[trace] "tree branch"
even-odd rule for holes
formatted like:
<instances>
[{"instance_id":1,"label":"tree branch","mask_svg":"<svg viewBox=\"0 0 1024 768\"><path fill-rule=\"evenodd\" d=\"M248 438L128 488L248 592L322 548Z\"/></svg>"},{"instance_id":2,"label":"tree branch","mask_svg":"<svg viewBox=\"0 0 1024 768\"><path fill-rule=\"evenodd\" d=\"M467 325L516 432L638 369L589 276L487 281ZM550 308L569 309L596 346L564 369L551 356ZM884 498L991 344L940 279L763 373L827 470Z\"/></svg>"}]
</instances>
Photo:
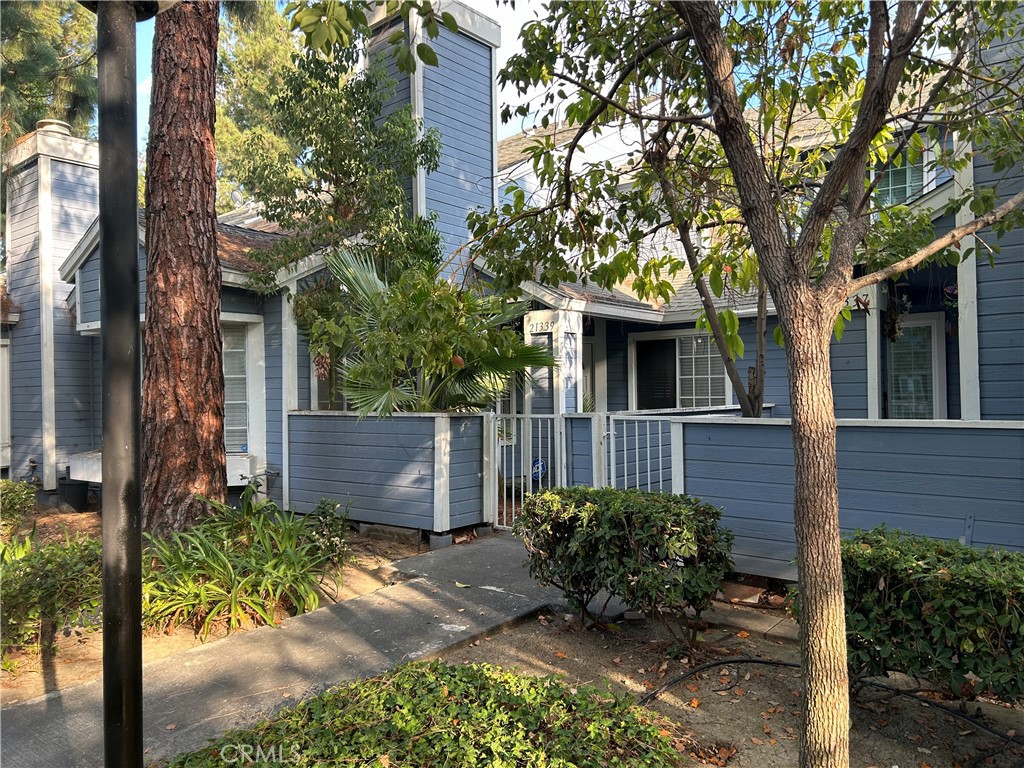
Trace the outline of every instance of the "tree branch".
<instances>
[{"instance_id":1,"label":"tree branch","mask_svg":"<svg viewBox=\"0 0 1024 768\"><path fill-rule=\"evenodd\" d=\"M823 182L819 193L812 202L796 247L797 258L808 268L816 253L829 217L847 184L850 174L863 159L872 141L883 125L891 103L900 82L905 64L931 3L922 3L919 10L910 0L901 0L893 26L894 32L888 56L879 64L880 46L885 45L879 25L884 25L888 15L884 2L873 0L871 4L872 23L869 33L868 76L856 123L846 142L838 152Z\"/></svg>"},{"instance_id":2,"label":"tree branch","mask_svg":"<svg viewBox=\"0 0 1024 768\"><path fill-rule=\"evenodd\" d=\"M913 254L884 268L849 282L846 288L846 295L850 296L866 288L917 266L929 257L988 226L999 221L1024 204L1024 191L1021 191L1000 206L968 223L954 229Z\"/></svg>"},{"instance_id":3,"label":"tree branch","mask_svg":"<svg viewBox=\"0 0 1024 768\"><path fill-rule=\"evenodd\" d=\"M568 180L571 176L571 164L574 153L581 140L601 115L608 109L610 100L602 98L601 102L581 124L575 135L568 145L564 165L564 177L567 181L562 203L566 209L570 206L572 187ZM673 43L691 38L690 29L685 29L667 37L657 40L646 46L627 63L607 93L614 94L643 61L653 53Z\"/></svg>"}]
</instances>

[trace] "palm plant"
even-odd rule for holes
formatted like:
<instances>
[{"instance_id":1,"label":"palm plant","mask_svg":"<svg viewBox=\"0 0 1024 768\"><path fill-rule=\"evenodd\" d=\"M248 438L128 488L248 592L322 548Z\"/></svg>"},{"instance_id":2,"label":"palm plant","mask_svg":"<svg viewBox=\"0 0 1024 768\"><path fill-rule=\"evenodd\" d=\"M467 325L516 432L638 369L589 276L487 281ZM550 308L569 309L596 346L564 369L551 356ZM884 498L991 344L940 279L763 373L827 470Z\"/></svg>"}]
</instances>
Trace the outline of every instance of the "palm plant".
<instances>
[{"instance_id":1,"label":"palm plant","mask_svg":"<svg viewBox=\"0 0 1024 768\"><path fill-rule=\"evenodd\" d=\"M371 258L349 249L337 249L325 256L330 272L341 288L343 299L336 306L343 311L330 315L314 312L307 318L312 352L321 362L317 370L327 375L332 362L337 364L347 401L363 416L373 413L383 416L395 411L456 411L486 408L512 377L529 378L532 370L556 364L548 349L527 344L511 326L526 312L526 304L511 303L473 288L458 287L443 278L437 265L424 263L405 270L392 284L380 277Z\"/></svg>"}]
</instances>

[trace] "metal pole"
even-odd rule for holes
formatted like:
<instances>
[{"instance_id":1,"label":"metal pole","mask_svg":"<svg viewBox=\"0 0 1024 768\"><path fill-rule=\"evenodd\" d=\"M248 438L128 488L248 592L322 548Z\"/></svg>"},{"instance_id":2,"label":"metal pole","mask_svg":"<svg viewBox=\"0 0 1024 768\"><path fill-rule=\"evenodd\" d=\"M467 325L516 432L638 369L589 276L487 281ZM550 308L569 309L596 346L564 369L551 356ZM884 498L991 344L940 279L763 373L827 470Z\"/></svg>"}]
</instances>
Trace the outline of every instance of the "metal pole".
<instances>
[{"instance_id":1,"label":"metal pole","mask_svg":"<svg viewBox=\"0 0 1024 768\"><path fill-rule=\"evenodd\" d=\"M137 135L136 100L136 9L131 2L101 2L96 5L97 28L99 119L99 225L100 229L103 417L102 484L104 758L105 768L141 768L143 761L142 728L141 519L141 374L136 155Z\"/></svg>"}]
</instances>

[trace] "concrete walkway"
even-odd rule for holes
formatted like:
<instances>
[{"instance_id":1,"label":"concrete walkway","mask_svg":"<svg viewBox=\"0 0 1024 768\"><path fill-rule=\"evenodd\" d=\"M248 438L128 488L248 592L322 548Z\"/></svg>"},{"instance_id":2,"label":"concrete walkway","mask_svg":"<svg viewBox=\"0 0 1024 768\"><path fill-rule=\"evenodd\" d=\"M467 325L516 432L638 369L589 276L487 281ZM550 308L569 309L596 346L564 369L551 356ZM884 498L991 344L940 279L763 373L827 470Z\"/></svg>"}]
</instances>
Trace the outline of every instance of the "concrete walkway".
<instances>
[{"instance_id":1,"label":"concrete walkway","mask_svg":"<svg viewBox=\"0 0 1024 768\"><path fill-rule=\"evenodd\" d=\"M524 547L509 535L495 535L464 545L443 549L396 563L396 568L412 579L350 601L287 620L278 628L265 628L243 633L148 664L144 669L144 743L148 762L200 747L229 729L250 724L274 710L348 680L378 674L394 666L491 632L563 598L556 590L539 588L526 572ZM102 765L102 682L98 680L0 710L0 763L6 768L89 768Z\"/></svg>"}]
</instances>

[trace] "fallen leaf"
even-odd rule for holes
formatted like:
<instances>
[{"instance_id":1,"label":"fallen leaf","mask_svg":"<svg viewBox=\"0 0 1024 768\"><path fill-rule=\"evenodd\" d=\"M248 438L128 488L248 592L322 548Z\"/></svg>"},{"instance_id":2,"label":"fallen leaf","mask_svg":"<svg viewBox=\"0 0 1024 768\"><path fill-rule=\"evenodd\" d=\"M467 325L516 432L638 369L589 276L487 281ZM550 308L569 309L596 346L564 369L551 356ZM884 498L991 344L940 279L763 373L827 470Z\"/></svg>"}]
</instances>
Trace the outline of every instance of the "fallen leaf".
<instances>
[{"instance_id":1,"label":"fallen leaf","mask_svg":"<svg viewBox=\"0 0 1024 768\"><path fill-rule=\"evenodd\" d=\"M692 698L689 702L689 706L692 708L698 708L700 705L700 700L696 698Z\"/></svg>"},{"instance_id":2,"label":"fallen leaf","mask_svg":"<svg viewBox=\"0 0 1024 768\"><path fill-rule=\"evenodd\" d=\"M764 723L763 726L763 731L766 735L770 735L772 732L771 725L768 723Z\"/></svg>"},{"instance_id":3,"label":"fallen leaf","mask_svg":"<svg viewBox=\"0 0 1024 768\"><path fill-rule=\"evenodd\" d=\"M564 659L568 656L563 652L557 650L554 654L555 657L559 659Z\"/></svg>"},{"instance_id":4,"label":"fallen leaf","mask_svg":"<svg viewBox=\"0 0 1024 768\"><path fill-rule=\"evenodd\" d=\"M170 723L165 726L165 730L170 731L174 730L176 728L176 724L174 723Z\"/></svg>"},{"instance_id":5,"label":"fallen leaf","mask_svg":"<svg viewBox=\"0 0 1024 768\"><path fill-rule=\"evenodd\" d=\"M650 680L644 680L643 682L643 686L648 690L652 690L656 687L655 686Z\"/></svg>"},{"instance_id":6,"label":"fallen leaf","mask_svg":"<svg viewBox=\"0 0 1024 768\"><path fill-rule=\"evenodd\" d=\"M769 739L769 744L772 746L776 746L778 742L777 741L776 739L772 738Z\"/></svg>"},{"instance_id":7,"label":"fallen leaf","mask_svg":"<svg viewBox=\"0 0 1024 768\"><path fill-rule=\"evenodd\" d=\"M619 657L615 657L610 661L615 664L620 664L621 662L621 658Z\"/></svg>"},{"instance_id":8,"label":"fallen leaf","mask_svg":"<svg viewBox=\"0 0 1024 768\"><path fill-rule=\"evenodd\" d=\"M380 765L384 768L389 768L390 764L390 758L388 753L383 754L385 755L380 756L379 761Z\"/></svg>"},{"instance_id":9,"label":"fallen leaf","mask_svg":"<svg viewBox=\"0 0 1024 768\"><path fill-rule=\"evenodd\" d=\"M665 729L661 729L658 734L662 737L668 737L671 735L670 731L669 731Z\"/></svg>"},{"instance_id":10,"label":"fallen leaf","mask_svg":"<svg viewBox=\"0 0 1024 768\"><path fill-rule=\"evenodd\" d=\"M744 639L750 637L749 633L741 630L741 631L736 634L736 636L742 639Z\"/></svg>"},{"instance_id":11,"label":"fallen leaf","mask_svg":"<svg viewBox=\"0 0 1024 768\"><path fill-rule=\"evenodd\" d=\"M688 691L696 693L699 689L699 686L698 686L694 684L688 684L687 687Z\"/></svg>"},{"instance_id":12,"label":"fallen leaf","mask_svg":"<svg viewBox=\"0 0 1024 768\"><path fill-rule=\"evenodd\" d=\"M463 583L456 581L455 586L459 588L468 588L472 585Z\"/></svg>"},{"instance_id":13,"label":"fallen leaf","mask_svg":"<svg viewBox=\"0 0 1024 768\"><path fill-rule=\"evenodd\" d=\"M460 608L459 607L458 612L464 612L465 610L465 608Z\"/></svg>"},{"instance_id":14,"label":"fallen leaf","mask_svg":"<svg viewBox=\"0 0 1024 768\"><path fill-rule=\"evenodd\" d=\"M752 743L758 746L762 746L766 743L761 739L756 737L751 737L750 739Z\"/></svg>"}]
</instances>

